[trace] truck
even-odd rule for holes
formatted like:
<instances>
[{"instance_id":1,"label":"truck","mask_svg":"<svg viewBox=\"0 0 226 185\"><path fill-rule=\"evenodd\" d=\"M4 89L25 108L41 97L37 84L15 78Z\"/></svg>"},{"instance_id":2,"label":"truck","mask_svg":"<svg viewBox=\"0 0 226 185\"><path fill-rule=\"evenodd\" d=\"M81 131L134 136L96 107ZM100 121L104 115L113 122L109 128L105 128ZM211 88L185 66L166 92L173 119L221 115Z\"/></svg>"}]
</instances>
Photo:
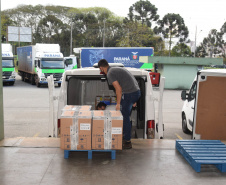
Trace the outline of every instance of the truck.
<instances>
[{"instance_id":1,"label":"truck","mask_svg":"<svg viewBox=\"0 0 226 185\"><path fill-rule=\"evenodd\" d=\"M79 68L78 61L77 62L78 58L74 55L71 55L67 57L64 57L65 65L65 71L73 69Z\"/></svg>"},{"instance_id":2,"label":"truck","mask_svg":"<svg viewBox=\"0 0 226 185\"><path fill-rule=\"evenodd\" d=\"M65 105L91 105L93 110L95 110L97 105L98 101L102 101L109 102L110 105L116 103L116 95L113 86L110 86L108 83L105 75L101 73L97 65L90 67L86 67L65 71L62 81L59 97L51 98L55 96L51 96L50 100L52 99L58 101L58 110L52 112L57 112L57 116L49 116L54 117L59 120L52 124L52 126L56 136L60 128L60 118L62 110ZM133 129L133 137L146 139L163 138L163 130L161 130L162 126L157 126L155 119L155 106L154 102L156 98L155 98L153 94L153 90L150 77L148 71L140 69L128 67L125 67L127 69L134 75L139 85L141 92L141 97L137 103L137 106L132 110L131 117L131 122ZM109 63L110 66L115 67L124 67L122 64L115 64ZM158 127L158 135L155 133ZM49 89L50 87L53 85L49 85ZM50 90L51 93L53 90ZM50 79L51 77L47 78Z\"/></svg>"},{"instance_id":3,"label":"truck","mask_svg":"<svg viewBox=\"0 0 226 185\"><path fill-rule=\"evenodd\" d=\"M14 59L12 49L12 45L8 43L5 43L1 45L2 47L2 73L3 71L2 77L3 83L7 83L11 85L14 85L16 77L15 67L14 63Z\"/></svg>"},{"instance_id":4,"label":"truck","mask_svg":"<svg viewBox=\"0 0 226 185\"><path fill-rule=\"evenodd\" d=\"M89 48L74 48L73 51L80 54L81 63L81 67L91 67L101 59L105 59L110 63L120 63L124 65L125 67L129 67L145 69L153 69L153 64L151 63L140 63L139 60L139 56L153 56L154 52L154 48L150 47L100 47L93 47Z\"/></svg>"},{"instance_id":5,"label":"truck","mask_svg":"<svg viewBox=\"0 0 226 185\"><path fill-rule=\"evenodd\" d=\"M62 78L62 76L65 70L65 67L63 55L60 51L60 47L59 44L46 44L38 43L35 45L25 46L17 48L18 62L18 73L21 77L23 82L29 80L31 84L36 86L39 87L43 84L48 84L47 79L48 76L53 75L55 85L56 84L58 84L58 86L61 86Z\"/></svg>"},{"instance_id":6,"label":"truck","mask_svg":"<svg viewBox=\"0 0 226 185\"><path fill-rule=\"evenodd\" d=\"M181 98L184 102L181 114L182 118L182 129L184 133L191 133L193 139L221 140L226 140L226 102L225 98L226 90L226 69L208 69L204 70L200 70L194 80L188 93L184 89L181 94Z\"/></svg>"}]
</instances>

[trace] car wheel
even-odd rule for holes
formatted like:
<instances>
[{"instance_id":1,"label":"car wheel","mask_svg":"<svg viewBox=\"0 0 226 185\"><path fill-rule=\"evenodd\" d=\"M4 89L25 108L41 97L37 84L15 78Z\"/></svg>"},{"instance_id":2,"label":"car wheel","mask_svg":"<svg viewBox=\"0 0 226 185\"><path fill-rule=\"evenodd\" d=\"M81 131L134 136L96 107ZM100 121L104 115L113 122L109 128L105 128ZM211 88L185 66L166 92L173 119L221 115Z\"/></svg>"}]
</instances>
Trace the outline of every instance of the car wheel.
<instances>
[{"instance_id":1,"label":"car wheel","mask_svg":"<svg viewBox=\"0 0 226 185\"><path fill-rule=\"evenodd\" d=\"M182 129L184 133L188 134L192 133L188 130L187 125L187 121L185 115L183 115L182 118Z\"/></svg>"}]
</instances>

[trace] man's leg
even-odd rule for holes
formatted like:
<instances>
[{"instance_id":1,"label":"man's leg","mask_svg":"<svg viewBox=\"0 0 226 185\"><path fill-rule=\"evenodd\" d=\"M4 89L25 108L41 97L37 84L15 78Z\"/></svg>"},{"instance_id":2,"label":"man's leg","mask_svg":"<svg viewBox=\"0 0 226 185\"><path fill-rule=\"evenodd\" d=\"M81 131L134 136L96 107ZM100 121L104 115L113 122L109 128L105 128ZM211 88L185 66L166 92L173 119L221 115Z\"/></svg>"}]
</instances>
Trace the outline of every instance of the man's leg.
<instances>
[{"instance_id":1,"label":"man's leg","mask_svg":"<svg viewBox=\"0 0 226 185\"><path fill-rule=\"evenodd\" d=\"M138 101L138 100L140 97L140 91L136 91L138 92L128 93L130 94L124 94L121 101L122 111L121 110L123 117L123 130L124 140L129 141L131 140L131 129L130 116L133 104Z\"/></svg>"},{"instance_id":2,"label":"man's leg","mask_svg":"<svg viewBox=\"0 0 226 185\"><path fill-rule=\"evenodd\" d=\"M131 127L130 118L130 114L132 107L133 104L132 104L128 94L124 94L121 100L121 102L122 110L121 110L123 117L123 130L124 140L129 141L131 140Z\"/></svg>"}]
</instances>

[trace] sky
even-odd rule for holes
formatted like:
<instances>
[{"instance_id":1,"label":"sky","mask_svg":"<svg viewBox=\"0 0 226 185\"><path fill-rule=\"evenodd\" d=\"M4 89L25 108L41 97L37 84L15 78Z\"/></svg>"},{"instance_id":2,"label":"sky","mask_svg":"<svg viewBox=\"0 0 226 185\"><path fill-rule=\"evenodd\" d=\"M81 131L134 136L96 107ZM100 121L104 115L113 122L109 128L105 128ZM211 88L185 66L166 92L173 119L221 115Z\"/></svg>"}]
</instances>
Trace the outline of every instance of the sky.
<instances>
[{"instance_id":1,"label":"sky","mask_svg":"<svg viewBox=\"0 0 226 185\"><path fill-rule=\"evenodd\" d=\"M212 29L216 29L219 31L220 29L226 21L226 0L165 0L149 0L150 3L154 5L158 9L157 13L159 14L161 19L168 13L180 14L189 30L189 38L191 41L197 40L197 45L202 42L203 38L208 36L209 31ZM63 6L79 8L96 7L103 7L108 9L116 15L122 17L126 17L129 12L129 7L135 3L140 0L77 0L18 0L1 0L1 10L16 8L19 4L30 5L35 5L39 4L44 5L59 5Z\"/></svg>"}]
</instances>

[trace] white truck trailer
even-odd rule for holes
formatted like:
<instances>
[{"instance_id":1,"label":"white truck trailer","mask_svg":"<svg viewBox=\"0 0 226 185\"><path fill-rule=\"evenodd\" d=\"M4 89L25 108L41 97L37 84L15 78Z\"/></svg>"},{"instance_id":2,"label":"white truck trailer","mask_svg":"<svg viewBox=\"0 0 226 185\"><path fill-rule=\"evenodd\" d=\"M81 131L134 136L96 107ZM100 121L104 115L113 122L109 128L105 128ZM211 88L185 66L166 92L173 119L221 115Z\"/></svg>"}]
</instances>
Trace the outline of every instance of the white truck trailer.
<instances>
[{"instance_id":1,"label":"white truck trailer","mask_svg":"<svg viewBox=\"0 0 226 185\"><path fill-rule=\"evenodd\" d=\"M29 80L33 86L34 85L36 84L37 88L38 87L43 84L48 84L47 79L48 76L53 75L54 81L54 83L57 83L59 87L60 86L61 86L62 79L62 75L65 71L65 67L63 55L60 51L60 47L59 44L39 44L37 43L36 45L26 46L17 48L18 62L18 72L20 76L21 76L23 81Z\"/></svg>"},{"instance_id":2,"label":"white truck trailer","mask_svg":"<svg viewBox=\"0 0 226 185\"><path fill-rule=\"evenodd\" d=\"M3 83L7 83L11 85L14 85L15 81L15 77L16 75L14 61L12 50L12 45L8 43L4 43L3 45L2 43L2 70L3 74L2 75Z\"/></svg>"}]
</instances>

